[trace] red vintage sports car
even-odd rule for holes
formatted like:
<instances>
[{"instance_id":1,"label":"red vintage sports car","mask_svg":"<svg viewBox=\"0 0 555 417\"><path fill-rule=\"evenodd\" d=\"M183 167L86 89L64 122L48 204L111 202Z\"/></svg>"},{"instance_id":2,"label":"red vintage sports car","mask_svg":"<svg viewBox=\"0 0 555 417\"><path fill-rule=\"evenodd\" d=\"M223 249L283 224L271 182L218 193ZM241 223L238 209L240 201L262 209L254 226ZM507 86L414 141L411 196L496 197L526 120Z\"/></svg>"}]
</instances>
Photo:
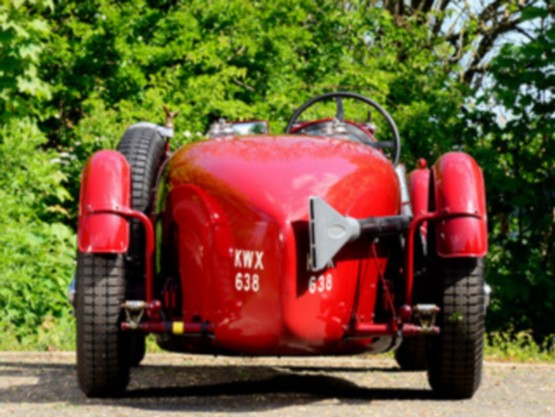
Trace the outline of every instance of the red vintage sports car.
<instances>
[{"instance_id":1,"label":"red vintage sports car","mask_svg":"<svg viewBox=\"0 0 555 417\"><path fill-rule=\"evenodd\" d=\"M427 369L431 388L439 397L472 398L481 381L484 322L488 293L483 276L483 258L487 252L486 204L482 171L473 158L463 152L447 152L429 170L424 160L407 176L399 163L400 141L396 125L388 113L370 98L347 92L327 93L304 103L293 115L283 135L269 135L267 122L214 123L206 138L169 153L169 140L173 133L171 121L164 127L142 122L127 129L117 149L95 152L83 170L80 196L75 304L77 319L77 360L80 389L89 397L122 395L128 383L130 368L139 364L145 352L145 335L154 333L161 348L172 351L225 355L342 355L393 350L402 369ZM343 100L355 100L384 116L392 141L380 141L373 125L345 119ZM312 104L335 99L336 117L302 122L300 117Z\"/></svg>"}]
</instances>

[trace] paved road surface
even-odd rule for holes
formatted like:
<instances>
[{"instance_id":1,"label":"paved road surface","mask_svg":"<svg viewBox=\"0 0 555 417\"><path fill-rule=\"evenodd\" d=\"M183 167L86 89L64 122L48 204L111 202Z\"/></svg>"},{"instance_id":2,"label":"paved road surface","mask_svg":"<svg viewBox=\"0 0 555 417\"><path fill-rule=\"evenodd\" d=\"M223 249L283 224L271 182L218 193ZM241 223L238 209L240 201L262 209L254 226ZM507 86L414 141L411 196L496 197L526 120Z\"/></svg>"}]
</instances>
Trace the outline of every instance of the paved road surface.
<instances>
[{"instance_id":1,"label":"paved road surface","mask_svg":"<svg viewBox=\"0 0 555 417\"><path fill-rule=\"evenodd\" d=\"M148 355L142 366L133 370L129 393L125 398L114 400L87 400L79 390L76 381L74 353L22 353L0 352L0 416L28 417L69 416L83 417L104 416L124 417L163 416L256 416L329 417L387 416L510 417L555 417L555 365L531 365L496 363L486 363L483 385L472 401L436 401L429 390L424 372L400 372L393 361L382 357L310 358L233 358L159 354Z\"/></svg>"}]
</instances>

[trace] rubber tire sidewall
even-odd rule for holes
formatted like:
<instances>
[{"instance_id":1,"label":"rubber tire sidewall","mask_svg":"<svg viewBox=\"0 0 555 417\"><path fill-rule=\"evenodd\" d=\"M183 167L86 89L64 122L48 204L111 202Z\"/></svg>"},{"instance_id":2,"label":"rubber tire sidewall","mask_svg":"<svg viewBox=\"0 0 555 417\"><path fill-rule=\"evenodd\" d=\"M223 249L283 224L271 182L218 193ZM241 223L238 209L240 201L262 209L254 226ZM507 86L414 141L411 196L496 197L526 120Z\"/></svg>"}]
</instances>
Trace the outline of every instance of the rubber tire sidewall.
<instances>
[{"instance_id":1,"label":"rubber tire sidewall","mask_svg":"<svg viewBox=\"0 0 555 417\"><path fill-rule=\"evenodd\" d=\"M440 328L440 335L429 338L428 375L429 382L434 392L443 398L462 399L471 398L479 387L482 375L483 359L483 349L485 325L484 284L484 273L483 260L479 258L436 258L434 269L434 280L437 286L438 305L441 309L438 315L438 324Z\"/></svg>"},{"instance_id":2,"label":"rubber tire sidewall","mask_svg":"<svg viewBox=\"0 0 555 417\"><path fill-rule=\"evenodd\" d=\"M124 335L120 328L122 313L121 305L126 296L126 286L124 262L123 254L90 254L78 253L77 261L76 292L77 301L76 305L77 327L77 359L78 381L83 392L89 397L117 397L123 393L129 381L129 364L127 355L129 338Z\"/></svg>"}]
</instances>

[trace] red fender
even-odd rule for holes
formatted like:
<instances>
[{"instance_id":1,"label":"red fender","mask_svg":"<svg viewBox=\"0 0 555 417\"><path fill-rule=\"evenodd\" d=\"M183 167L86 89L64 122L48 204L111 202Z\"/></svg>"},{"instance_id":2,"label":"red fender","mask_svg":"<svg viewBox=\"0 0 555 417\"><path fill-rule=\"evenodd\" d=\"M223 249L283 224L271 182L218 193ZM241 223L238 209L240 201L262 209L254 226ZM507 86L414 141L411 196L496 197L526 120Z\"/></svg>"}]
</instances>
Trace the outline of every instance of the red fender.
<instances>
[{"instance_id":1,"label":"red fender","mask_svg":"<svg viewBox=\"0 0 555 417\"><path fill-rule=\"evenodd\" d=\"M408 185L412 211L415 216L428 212L430 174L430 170L426 168L427 164L426 160L422 158L418 160L418 168L410 173L408 177ZM425 239L427 232L427 222L424 222L420 227L420 231Z\"/></svg>"},{"instance_id":2,"label":"red fender","mask_svg":"<svg viewBox=\"0 0 555 417\"><path fill-rule=\"evenodd\" d=\"M127 251L129 243L129 224L126 218L116 214L104 213L108 211L120 211L130 208L131 173L129 164L123 155L118 152L110 150L102 150L94 154L89 160L83 170L81 181L78 228L78 250L85 253L123 253Z\"/></svg>"},{"instance_id":3,"label":"red fender","mask_svg":"<svg viewBox=\"0 0 555 417\"><path fill-rule=\"evenodd\" d=\"M488 249L487 236L487 219L484 181L482 171L478 165L472 157L462 152L450 152L440 157L432 168L434 185L435 211L441 214L458 213L467 213L470 217L461 217L436 221L436 243L438 255L442 257L482 257L486 255Z\"/></svg>"}]
</instances>

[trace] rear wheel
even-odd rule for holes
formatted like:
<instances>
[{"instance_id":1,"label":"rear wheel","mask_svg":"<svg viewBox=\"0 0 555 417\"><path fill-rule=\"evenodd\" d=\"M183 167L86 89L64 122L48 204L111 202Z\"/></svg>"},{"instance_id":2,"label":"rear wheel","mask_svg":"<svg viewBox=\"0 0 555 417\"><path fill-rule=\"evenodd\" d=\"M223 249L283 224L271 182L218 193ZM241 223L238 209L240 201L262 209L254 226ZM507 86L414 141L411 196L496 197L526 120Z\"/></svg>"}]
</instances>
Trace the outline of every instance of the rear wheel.
<instances>
[{"instance_id":1,"label":"rear wheel","mask_svg":"<svg viewBox=\"0 0 555 417\"><path fill-rule=\"evenodd\" d=\"M400 346L395 352L395 359L401 369L407 371L423 371L427 370L427 353L427 335L418 335L410 337L404 338ZM419 231L415 239L415 270L419 272L415 275L413 291L413 301L417 304L427 304L433 302L429 299L430 295L430 277L424 272L425 268L424 263L425 258L424 249L424 241Z\"/></svg>"},{"instance_id":2,"label":"rear wheel","mask_svg":"<svg viewBox=\"0 0 555 417\"><path fill-rule=\"evenodd\" d=\"M146 339L144 334L140 333L130 333L129 336L129 365L132 367L138 366L144 358L146 351Z\"/></svg>"},{"instance_id":3,"label":"rear wheel","mask_svg":"<svg viewBox=\"0 0 555 417\"><path fill-rule=\"evenodd\" d=\"M77 321L77 363L79 386L88 397L100 397L117 396L125 390L129 380L129 363L128 356L124 353L129 350L129 338L121 331L120 326L122 317L121 307L126 295L126 288L124 260L122 255L107 255L79 253L77 261L76 293L77 297L76 309Z\"/></svg>"},{"instance_id":4,"label":"rear wheel","mask_svg":"<svg viewBox=\"0 0 555 417\"><path fill-rule=\"evenodd\" d=\"M423 371L427 370L427 353L426 336L421 335L404 339L399 347L395 352L395 359L401 369L407 371Z\"/></svg>"},{"instance_id":5,"label":"rear wheel","mask_svg":"<svg viewBox=\"0 0 555 417\"><path fill-rule=\"evenodd\" d=\"M131 167L132 181L132 208L148 215L152 209L151 203L158 171L165 154L165 144L160 135L156 130L150 127L131 127L124 134L117 148L126 158ZM143 227L138 220L131 220L130 227L130 242L127 254L126 271L126 279L128 284L127 293L129 299L144 299L145 265L145 240ZM130 345L129 358L131 367L139 365L145 354L145 335L140 333L131 333L130 338Z\"/></svg>"},{"instance_id":6,"label":"rear wheel","mask_svg":"<svg viewBox=\"0 0 555 417\"><path fill-rule=\"evenodd\" d=\"M482 259L468 258L459 259L436 259L437 268L434 268L434 280L438 289L438 303L441 309L438 318L438 324L441 330L440 335L431 337L430 341L428 377L432 389L441 397L452 398L471 398L480 385L482 373L484 325L485 314L484 295L484 272Z\"/></svg>"}]
</instances>

